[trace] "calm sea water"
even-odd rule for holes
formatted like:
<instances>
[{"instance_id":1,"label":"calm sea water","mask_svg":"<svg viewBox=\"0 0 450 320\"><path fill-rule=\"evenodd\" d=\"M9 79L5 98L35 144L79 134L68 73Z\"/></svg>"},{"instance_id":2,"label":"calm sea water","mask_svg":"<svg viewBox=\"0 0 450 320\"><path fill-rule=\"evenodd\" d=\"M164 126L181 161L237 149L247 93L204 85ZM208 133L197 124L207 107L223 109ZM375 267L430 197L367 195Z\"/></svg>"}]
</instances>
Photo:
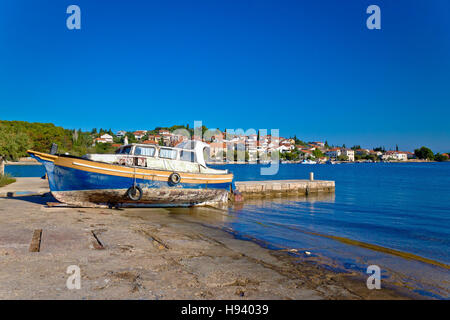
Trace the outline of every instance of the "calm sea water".
<instances>
[{"instance_id":1,"label":"calm sea water","mask_svg":"<svg viewBox=\"0 0 450 320\"><path fill-rule=\"evenodd\" d=\"M234 173L237 180L304 179L308 179L310 172L314 172L316 180L336 180L336 194L295 199L281 199L273 201L255 201L230 209L231 220L228 224L237 236L244 238L262 240L270 246L306 251L330 258L341 268L350 271L365 272L368 265L375 264L380 266L383 275L393 283L399 283L412 288L415 292L437 298L449 298L450 276L449 269L411 259L405 259L375 250L370 250L347 244L315 234L340 237L363 242L420 256L446 265L450 265L450 163L382 163L323 165L280 164L279 173L273 176L261 176L259 165L229 165L217 167L228 169Z\"/></svg>"},{"instance_id":2,"label":"calm sea water","mask_svg":"<svg viewBox=\"0 0 450 320\"><path fill-rule=\"evenodd\" d=\"M14 177L41 177L45 174L45 170L43 166L39 165L6 165L5 168L5 173L6 173Z\"/></svg>"},{"instance_id":3,"label":"calm sea water","mask_svg":"<svg viewBox=\"0 0 450 320\"><path fill-rule=\"evenodd\" d=\"M239 238L256 241L274 249L294 249L300 258L311 259L318 257L328 260L335 268L345 271L364 273L368 265L374 264L379 266L386 281L408 287L420 294L438 298L449 298L450 276L448 267L450 263L450 163L392 163L317 165L281 164L277 175L263 177L260 173L261 165L232 165L216 166L221 169L226 168L233 172L237 180L307 179L312 170L316 180L336 180L336 193L329 195L284 199L247 201L228 210L224 226ZM326 236L335 236L358 241L419 256L444 265L438 266L415 259L407 259L378 250L372 250L340 242ZM42 176L44 172L42 166L6 166L6 171L14 176ZM302 257L305 250L312 254Z\"/></svg>"}]
</instances>

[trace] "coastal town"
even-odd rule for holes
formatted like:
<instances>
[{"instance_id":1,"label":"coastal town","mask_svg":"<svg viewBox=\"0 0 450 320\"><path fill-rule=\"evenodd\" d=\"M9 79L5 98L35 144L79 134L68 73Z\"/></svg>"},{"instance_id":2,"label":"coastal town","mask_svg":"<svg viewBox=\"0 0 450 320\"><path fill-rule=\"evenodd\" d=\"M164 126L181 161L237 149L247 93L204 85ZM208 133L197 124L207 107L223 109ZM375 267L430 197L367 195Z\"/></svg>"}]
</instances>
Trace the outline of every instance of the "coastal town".
<instances>
[{"instance_id":1,"label":"coastal town","mask_svg":"<svg viewBox=\"0 0 450 320\"><path fill-rule=\"evenodd\" d=\"M275 152L283 163L303 163L308 164L346 162L374 162L383 161L387 162L428 161L432 160L445 161L449 159L448 153L434 155L428 148L423 147L412 152L399 150L397 146L395 150L386 150L382 147L369 149L358 146L350 147L329 145L327 141L318 141L304 142L294 137L287 138L255 133L247 135L227 132L223 133L216 130L202 138L193 137L193 139L201 140L209 146L208 158L210 163L219 162L264 163L272 160L272 156ZM178 133L179 129L172 131L168 129L160 129L158 130L140 130L129 132L120 130L113 134L110 130L101 134L96 134L97 137L93 139L93 145L102 144L110 144L113 149L132 142L142 144L168 146L176 147L180 143L189 139L186 134Z\"/></svg>"},{"instance_id":2,"label":"coastal town","mask_svg":"<svg viewBox=\"0 0 450 320\"><path fill-rule=\"evenodd\" d=\"M76 156L82 156L88 154L111 154L116 152L121 146L133 143L174 147L188 140L201 140L209 147L204 157L207 163L214 164L234 163L241 164L267 163L271 161L280 161L284 163L325 164L367 162L393 162L406 163L410 162L449 161L449 152L435 153L429 148L425 146L419 146L414 150L403 150L397 146L390 150L382 146L369 148L365 148L358 145L351 146L330 144L326 141L302 141L297 136L287 137L276 135L271 131L269 135L267 130L259 130L225 129L221 131L217 129L209 129L205 126L174 125L170 127L155 127L154 129L130 130L93 129L86 131L79 129L68 129L49 123L33 123L22 121L10 121L0 120L0 171L4 162L11 163L24 160L29 156L26 151L30 149L41 152L49 152L51 144L58 144L58 153Z\"/></svg>"}]
</instances>

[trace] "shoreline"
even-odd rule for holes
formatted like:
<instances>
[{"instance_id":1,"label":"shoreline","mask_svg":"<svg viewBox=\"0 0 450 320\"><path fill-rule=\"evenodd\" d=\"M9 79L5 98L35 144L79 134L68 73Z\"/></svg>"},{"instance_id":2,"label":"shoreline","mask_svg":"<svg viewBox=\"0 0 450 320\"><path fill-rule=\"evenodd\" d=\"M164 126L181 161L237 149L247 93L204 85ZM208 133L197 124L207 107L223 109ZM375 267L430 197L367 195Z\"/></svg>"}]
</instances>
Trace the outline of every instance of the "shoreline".
<instances>
[{"instance_id":1,"label":"shoreline","mask_svg":"<svg viewBox=\"0 0 450 320\"><path fill-rule=\"evenodd\" d=\"M366 286L366 278L357 272L342 272L337 269L327 268L318 257L302 258L284 250L274 250L266 248L261 243L240 239L221 226L228 218L224 211L204 207L163 209L123 209L49 208L45 204L54 200L49 193L42 195L26 195L0 199L0 236L3 240L0 249L3 267L0 271L0 298L5 299L216 299L403 299L422 298L400 288L383 285L383 290L369 290ZM80 290L69 290L64 286L68 276L65 272L68 265L79 265L82 276L82 286ZM39 252L28 252L35 230L42 230ZM44 186L47 181L35 178L36 186Z\"/></svg>"},{"instance_id":2,"label":"shoreline","mask_svg":"<svg viewBox=\"0 0 450 320\"><path fill-rule=\"evenodd\" d=\"M10 208L20 206L21 215L13 210L3 211L0 217L1 226L9 225L8 231L2 226L0 233L3 239L8 239L0 249L4 266L0 272L1 283L0 298L29 299L255 299L409 299L413 297L390 288L379 290L368 290L364 280L355 273L343 273L327 270L315 261L301 261L285 252L266 249L252 242L237 239L223 230L210 226L212 217L200 218L192 216L189 209L114 210L90 209L64 209L46 208L38 203L49 199L39 196L32 196L19 198L1 199L2 207ZM68 265L79 265L82 275L82 287L79 291L65 289L66 276L65 271ZM33 229L42 228L42 240L39 252L27 252ZM37 213L38 217L27 223ZM201 208L196 214L203 214Z\"/></svg>"},{"instance_id":3,"label":"shoreline","mask_svg":"<svg viewBox=\"0 0 450 320\"><path fill-rule=\"evenodd\" d=\"M349 247L342 247L335 252L324 252L313 246L303 248L288 248L240 233L226 226L235 218L225 210L203 207L181 208L152 208L140 209L132 208L116 210L98 208L93 209L62 207L49 207L45 203L57 201L49 194L48 182L40 178L18 178L18 182L0 189L0 238L5 240L0 247L0 256L13 256L16 248L21 248L16 263L27 259L27 248L33 232L32 224L39 223L38 228L43 230L42 251L46 255L56 255L52 250L48 250L46 238L48 233L44 226L50 224L51 234L58 230L65 230L49 237L58 238L62 247L66 237L65 232L75 228L85 220L90 223L82 227L84 248L76 247L73 253L77 260L92 253L81 249L98 249L98 243L105 243L104 233L113 225L117 234L125 234L121 239L135 239L134 232L140 233L147 238L148 244L141 244L139 251L144 252L155 246L161 250L165 248L160 254L147 259L165 260L165 255L170 249L175 249L179 259L213 259L201 264L208 271L217 269L216 262L223 258L220 248L211 248L211 244L225 243L216 236L224 237L233 243L233 250L237 255L234 262L222 261L222 268L236 274L241 274L242 270L233 267L235 262L239 264L244 263L239 257L247 259L251 252L252 260L245 262L249 269L245 271L246 275L241 283L242 277L236 277L235 282L239 284L264 283L268 286L278 286L280 291L275 299L423 299L444 298L438 291L430 290L431 295L413 291L413 288L432 285L429 281L414 283L414 275L406 280L388 265L406 263L405 267L425 271L440 264L426 262L423 258L403 252L391 252L384 248L343 238L313 233L317 236L340 242ZM363 269L369 265L370 260L361 260L352 267L347 267L349 255L343 252L356 252L363 257L368 255L362 250L371 249L369 255L383 260L383 277L389 276L382 284L382 290L368 290L366 286L367 275ZM280 276L289 276L289 282L299 282L296 286L302 293L301 297L291 292L290 287L273 283L270 277L265 275L256 279L249 276L253 271L262 267L271 270ZM128 262L117 257L120 253L110 251L109 263L126 269ZM241 299L228 293L227 297L212 295L193 297L186 294L181 299ZM251 286L251 299L270 299L274 298L261 293L258 286ZM114 247L122 247L123 241L114 244L115 235L108 234L107 245L102 250ZM246 204L252 205L271 200L250 199L243 204L237 203L232 206L239 208ZM152 227L150 234L145 227L156 223L170 233L169 238L160 232L160 227ZM326 200L334 196L330 194L307 196L316 200ZM174 248L172 236L182 238L182 245ZM113 290L102 298L120 298ZM274 259L269 264L262 257L269 255ZM0 271L0 283L9 275ZM49 261L35 272L43 272L48 266ZM27 289L21 293L21 298L29 298ZM28 230L10 230L7 225L11 223L13 228L22 228ZM140 231L129 230L130 225L138 226ZM209 288L208 282L199 286L205 290ZM395 257L406 258L405 262L395 261ZM168 295L165 299L178 299L176 295ZM38 282L31 280L30 286L39 286ZM197 250L192 250L190 244L192 239ZM21 237L21 243L13 242L16 237ZM108 223L104 220L105 216L112 216ZM298 230L306 234L314 235L306 230ZM177 280L171 278L166 278L169 283ZM184 230L182 236L179 230L180 225ZM426 263L426 268L421 267L419 263ZM32 268L27 263L23 268ZM142 299L153 299L146 295ZM252 247L249 254L246 247ZM146 269L146 264L138 267ZM135 247L134 243L125 245ZM134 257L128 255L133 262ZM125 297L133 299L133 295ZM95 267L101 269L101 264ZM222 286L215 288L221 290ZM80 230L74 232L80 234Z\"/></svg>"}]
</instances>

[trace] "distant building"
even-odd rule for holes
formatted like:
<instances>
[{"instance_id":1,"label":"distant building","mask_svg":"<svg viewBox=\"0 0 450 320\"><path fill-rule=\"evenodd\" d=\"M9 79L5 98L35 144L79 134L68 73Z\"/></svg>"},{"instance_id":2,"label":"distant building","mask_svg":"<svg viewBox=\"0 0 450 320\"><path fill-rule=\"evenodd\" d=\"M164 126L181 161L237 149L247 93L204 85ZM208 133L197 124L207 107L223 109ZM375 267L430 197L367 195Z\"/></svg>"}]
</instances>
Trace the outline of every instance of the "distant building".
<instances>
[{"instance_id":1,"label":"distant building","mask_svg":"<svg viewBox=\"0 0 450 320\"><path fill-rule=\"evenodd\" d=\"M314 141L316 142L310 142L309 144L314 146L322 148L325 147L325 143L318 141Z\"/></svg>"},{"instance_id":2,"label":"distant building","mask_svg":"<svg viewBox=\"0 0 450 320\"><path fill-rule=\"evenodd\" d=\"M339 148L332 148L325 152L325 155L329 157L330 158L338 158L341 154L341 149Z\"/></svg>"},{"instance_id":3,"label":"distant building","mask_svg":"<svg viewBox=\"0 0 450 320\"><path fill-rule=\"evenodd\" d=\"M341 155L346 156L348 159L348 161L355 161L355 151L351 149L348 149L344 148L346 149L341 149Z\"/></svg>"},{"instance_id":4,"label":"distant building","mask_svg":"<svg viewBox=\"0 0 450 320\"><path fill-rule=\"evenodd\" d=\"M113 137L111 135L107 134L104 134L99 138L102 139L107 143L113 143Z\"/></svg>"},{"instance_id":5,"label":"distant building","mask_svg":"<svg viewBox=\"0 0 450 320\"><path fill-rule=\"evenodd\" d=\"M116 135L117 137L121 137L120 138L125 136L127 132L122 130L121 130L117 132Z\"/></svg>"},{"instance_id":6,"label":"distant building","mask_svg":"<svg viewBox=\"0 0 450 320\"><path fill-rule=\"evenodd\" d=\"M209 155L210 159L212 159L216 161L222 161L225 156L226 148L226 143L224 142L213 142L209 144L209 149L210 153Z\"/></svg>"},{"instance_id":7,"label":"distant building","mask_svg":"<svg viewBox=\"0 0 450 320\"><path fill-rule=\"evenodd\" d=\"M408 154L407 155L407 159L415 159L416 157L414 153L405 151L404 153Z\"/></svg>"},{"instance_id":8,"label":"distant building","mask_svg":"<svg viewBox=\"0 0 450 320\"><path fill-rule=\"evenodd\" d=\"M370 152L370 150L366 149L356 149L355 152L355 154L361 156L368 155Z\"/></svg>"},{"instance_id":9,"label":"distant building","mask_svg":"<svg viewBox=\"0 0 450 320\"><path fill-rule=\"evenodd\" d=\"M382 160L391 160L402 161L406 161L408 160L408 156L406 152L398 151L386 151L382 156Z\"/></svg>"},{"instance_id":10,"label":"distant building","mask_svg":"<svg viewBox=\"0 0 450 320\"><path fill-rule=\"evenodd\" d=\"M139 130L134 132L133 133L133 134L137 140L140 140L141 139L146 135L147 131L148 130Z\"/></svg>"},{"instance_id":11,"label":"distant building","mask_svg":"<svg viewBox=\"0 0 450 320\"><path fill-rule=\"evenodd\" d=\"M161 129L163 130L159 130L159 134L163 136L167 135L171 135L171 132L165 129Z\"/></svg>"},{"instance_id":12,"label":"distant building","mask_svg":"<svg viewBox=\"0 0 450 320\"><path fill-rule=\"evenodd\" d=\"M376 155L378 157L382 156L383 153L381 151L377 151L371 150L370 149L369 154L374 155Z\"/></svg>"},{"instance_id":13,"label":"distant building","mask_svg":"<svg viewBox=\"0 0 450 320\"><path fill-rule=\"evenodd\" d=\"M95 138L93 142L93 146L95 146L95 144L102 143L108 143L105 139L99 138Z\"/></svg>"},{"instance_id":14,"label":"distant building","mask_svg":"<svg viewBox=\"0 0 450 320\"><path fill-rule=\"evenodd\" d=\"M258 149L257 144L256 135L252 135L252 138L246 140L245 145L246 152L248 152L248 161L251 162L256 162L258 158Z\"/></svg>"},{"instance_id":15,"label":"distant building","mask_svg":"<svg viewBox=\"0 0 450 320\"><path fill-rule=\"evenodd\" d=\"M303 159L312 158L314 157L311 150L305 149L299 150L300 152L300 157Z\"/></svg>"},{"instance_id":16,"label":"distant building","mask_svg":"<svg viewBox=\"0 0 450 320\"><path fill-rule=\"evenodd\" d=\"M282 153L289 152L291 151L291 146L290 146L283 144L281 145L275 149L279 151Z\"/></svg>"},{"instance_id":17,"label":"distant building","mask_svg":"<svg viewBox=\"0 0 450 320\"><path fill-rule=\"evenodd\" d=\"M156 141L152 140L146 140L141 143L145 144L149 144L156 145L158 144Z\"/></svg>"}]
</instances>

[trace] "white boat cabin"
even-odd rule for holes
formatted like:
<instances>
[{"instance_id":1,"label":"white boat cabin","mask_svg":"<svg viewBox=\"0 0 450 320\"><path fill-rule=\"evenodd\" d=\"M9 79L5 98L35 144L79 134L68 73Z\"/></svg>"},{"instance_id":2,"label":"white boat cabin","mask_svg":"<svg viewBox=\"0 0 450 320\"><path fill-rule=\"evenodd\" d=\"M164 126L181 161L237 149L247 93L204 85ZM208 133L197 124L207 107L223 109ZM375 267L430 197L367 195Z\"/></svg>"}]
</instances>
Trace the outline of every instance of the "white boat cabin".
<instances>
[{"instance_id":1,"label":"white boat cabin","mask_svg":"<svg viewBox=\"0 0 450 320\"><path fill-rule=\"evenodd\" d=\"M117 150L115 154L86 154L83 158L94 161L102 162L121 165L132 167L143 167L160 170L166 170L182 172L218 174L226 174L229 170L220 170L208 168L205 162L204 150L210 146L202 142L189 140L181 143L175 147L171 147L143 144L130 144L122 146Z\"/></svg>"}]
</instances>

